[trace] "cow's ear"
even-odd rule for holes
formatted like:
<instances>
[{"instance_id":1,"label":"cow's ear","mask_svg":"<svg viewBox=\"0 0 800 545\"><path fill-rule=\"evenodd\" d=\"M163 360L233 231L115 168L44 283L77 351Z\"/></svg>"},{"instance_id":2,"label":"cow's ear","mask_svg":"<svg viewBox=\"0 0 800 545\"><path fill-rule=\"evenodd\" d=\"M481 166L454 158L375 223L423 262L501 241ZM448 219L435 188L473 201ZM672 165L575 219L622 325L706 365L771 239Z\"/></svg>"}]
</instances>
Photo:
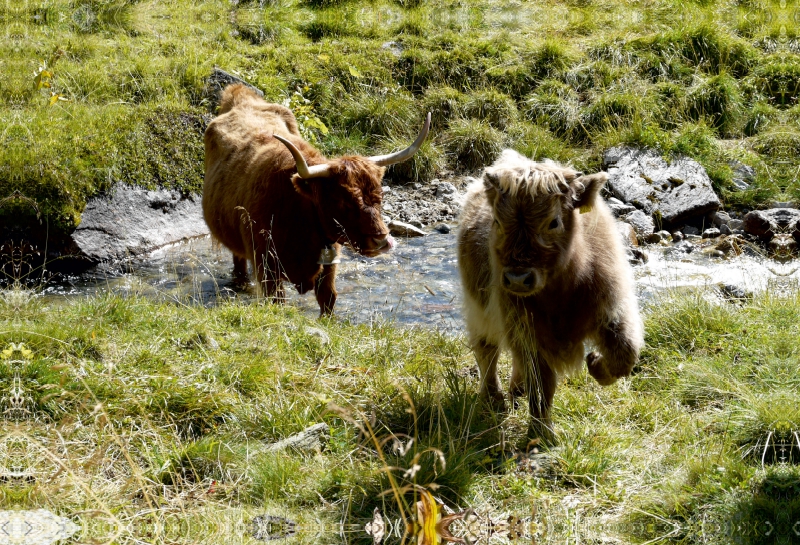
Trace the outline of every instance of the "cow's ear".
<instances>
[{"instance_id":1,"label":"cow's ear","mask_svg":"<svg viewBox=\"0 0 800 545\"><path fill-rule=\"evenodd\" d=\"M572 195L573 202L573 206L580 209L581 213L588 212L593 207L598 195L608 179L608 174L604 172L595 173L595 174L580 176L569 183Z\"/></svg>"},{"instance_id":2,"label":"cow's ear","mask_svg":"<svg viewBox=\"0 0 800 545\"><path fill-rule=\"evenodd\" d=\"M295 174L292 178L292 183L296 191L303 196L309 199L313 199L313 189L312 185L315 181L308 179L302 179L299 175Z\"/></svg>"}]
</instances>

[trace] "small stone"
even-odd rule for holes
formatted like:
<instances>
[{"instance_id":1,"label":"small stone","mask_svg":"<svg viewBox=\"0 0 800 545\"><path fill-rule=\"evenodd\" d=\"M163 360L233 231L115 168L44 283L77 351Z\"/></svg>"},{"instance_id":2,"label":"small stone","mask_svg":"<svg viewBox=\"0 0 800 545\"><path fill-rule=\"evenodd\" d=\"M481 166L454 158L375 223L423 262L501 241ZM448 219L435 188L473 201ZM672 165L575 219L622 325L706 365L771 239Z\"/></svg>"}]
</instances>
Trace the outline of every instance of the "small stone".
<instances>
[{"instance_id":1,"label":"small stone","mask_svg":"<svg viewBox=\"0 0 800 545\"><path fill-rule=\"evenodd\" d=\"M308 327L305 329L305 333L311 336L315 337L319 339L322 345L326 345L330 343L330 338L328 334L324 330L314 327Z\"/></svg>"},{"instance_id":2,"label":"small stone","mask_svg":"<svg viewBox=\"0 0 800 545\"><path fill-rule=\"evenodd\" d=\"M324 423L320 423L311 426L300 432L285 439L267 446L265 450L268 452L280 451L290 449L304 453L312 453L321 450L328 439L330 431L328 425Z\"/></svg>"},{"instance_id":3,"label":"small stone","mask_svg":"<svg viewBox=\"0 0 800 545\"><path fill-rule=\"evenodd\" d=\"M735 230L739 230L743 229L744 222L742 220L738 219L731 219L727 224L729 228L733 231Z\"/></svg>"},{"instance_id":4,"label":"small stone","mask_svg":"<svg viewBox=\"0 0 800 545\"><path fill-rule=\"evenodd\" d=\"M411 224L398 221L392 219L387 225L392 235L403 237L413 237L424 236L427 234L419 228Z\"/></svg>"},{"instance_id":5,"label":"small stone","mask_svg":"<svg viewBox=\"0 0 800 545\"><path fill-rule=\"evenodd\" d=\"M444 224L440 224L433 228L437 231L442 234L447 234L451 232L451 229L449 225L442 223Z\"/></svg>"},{"instance_id":6,"label":"small stone","mask_svg":"<svg viewBox=\"0 0 800 545\"><path fill-rule=\"evenodd\" d=\"M637 210L625 215L621 219L632 226L636 234L639 241L644 241L654 232L655 226L652 217L648 215L640 210Z\"/></svg>"},{"instance_id":7,"label":"small stone","mask_svg":"<svg viewBox=\"0 0 800 545\"><path fill-rule=\"evenodd\" d=\"M641 249L637 247L633 247L628 249L629 255L629 262L634 265L643 264L648 262L648 255Z\"/></svg>"},{"instance_id":8,"label":"small stone","mask_svg":"<svg viewBox=\"0 0 800 545\"><path fill-rule=\"evenodd\" d=\"M683 230L684 235L700 235L700 229L696 227L689 225L685 225L683 229L682 232Z\"/></svg>"},{"instance_id":9,"label":"small stone","mask_svg":"<svg viewBox=\"0 0 800 545\"><path fill-rule=\"evenodd\" d=\"M684 238L685 238L685 241L699 241L703 238L698 234L686 234Z\"/></svg>"},{"instance_id":10,"label":"small stone","mask_svg":"<svg viewBox=\"0 0 800 545\"><path fill-rule=\"evenodd\" d=\"M662 241L662 237L660 233L658 232L654 232L647 237L646 242L649 244L657 244L661 242Z\"/></svg>"},{"instance_id":11,"label":"small stone","mask_svg":"<svg viewBox=\"0 0 800 545\"><path fill-rule=\"evenodd\" d=\"M669 251L670 254L687 254L691 253L695 250L695 246L689 241L684 240L677 243L670 248Z\"/></svg>"},{"instance_id":12,"label":"small stone","mask_svg":"<svg viewBox=\"0 0 800 545\"><path fill-rule=\"evenodd\" d=\"M392 191L391 187L389 186L383 186L382 188L382 192L385 194L391 193Z\"/></svg>"},{"instance_id":13,"label":"small stone","mask_svg":"<svg viewBox=\"0 0 800 545\"><path fill-rule=\"evenodd\" d=\"M661 230L656 233L660 236L662 241L671 241L673 237L672 236L668 231L664 230Z\"/></svg>"},{"instance_id":14,"label":"small stone","mask_svg":"<svg viewBox=\"0 0 800 545\"><path fill-rule=\"evenodd\" d=\"M392 211L394 208L391 204L387 203L383 203L382 205L382 209L386 211Z\"/></svg>"},{"instance_id":15,"label":"small stone","mask_svg":"<svg viewBox=\"0 0 800 545\"><path fill-rule=\"evenodd\" d=\"M457 190L454 185L448 182L439 182L436 186L436 197L440 198L445 195L451 195L457 193Z\"/></svg>"},{"instance_id":16,"label":"small stone","mask_svg":"<svg viewBox=\"0 0 800 545\"><path fill-rule=\"evenodd\" d=\"M716 228L709 228L705 230L704 230L702 234L702 238L707 239L712 238L716 238L720 236L720 230Z\"/></svg>"},{"instance_id":17,"label":"small stone","mask_svg":"<svg viewBox=\"0 0 800 545\"><path fill-rule=\"evenodd\" d=\"M626 247L633 247L638 246L638 240L635 232L633 227L629 224L621 221L617 221L616 225L622 239L623 243Z\"/></svg>"},{"instance_id":18,"label":"small stone","mask_svg":"<svg viewBox=\"0 0 800 545\"><path fill-rule=\"evenodd\" d=\"M717 227L728 224L731 218L727 212L721 211L716 211L710 215L711 222Z\"/></svg>"},{"instance_id":19,"label":"small stone","mask_svg":"<svg viewBox=\"0 0 800 545\"><path fill-rule=\"evenodd\" d=\"M727 224L724 224L720 226L719 230L722 236L723 235L731 235L732 233L731 229L730 228Z\"/></svg>"},{"instance_id":20,"label":"small stone","mask_svg":"<svg viewBox=\"0 0 800 545\"><path fill-rule=\"evenodd\" d=\"M418 219L412 219L408 221L408 223L418 228L422 229L424 225L423 222Z\"/></svg>"},{"instance_id":21,"label":"small stone","mask_svg":"<svg viewBox=\"0 0 800 545\"><path fill-rule=\"evenodd\" d=\"M744 300L752 298L753 294L741 287L733 284L721 283L716 284L726 299L733 300Z\"/></svg>"},{"instance_id":22,"label":"small stone","mask_svg":"<svg viewBox=\"0 0 800 545\"><path fill-rule=\"evenodd\" d=\"M682 240L683 240L684 236L682 232L680 231L676 231L672 233L672 239L674 242L678 242Z\"/></svg>"}]
</instances>

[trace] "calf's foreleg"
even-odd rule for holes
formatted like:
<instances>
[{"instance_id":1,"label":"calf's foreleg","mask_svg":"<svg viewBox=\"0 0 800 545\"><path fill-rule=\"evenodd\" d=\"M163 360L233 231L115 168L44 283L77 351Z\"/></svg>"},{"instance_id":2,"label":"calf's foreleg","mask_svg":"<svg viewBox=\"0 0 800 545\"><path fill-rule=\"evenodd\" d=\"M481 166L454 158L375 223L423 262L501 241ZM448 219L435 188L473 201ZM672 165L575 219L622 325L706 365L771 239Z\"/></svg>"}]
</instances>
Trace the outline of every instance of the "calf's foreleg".
<instances>
[{"instance_id":1,"label":"calf's foreleg","mask_svg":"<svg viewBox=\"0 0 800 545\"><path fill-rule=\"evenodd\" d=\"M586 357L587 366L589 373L599 384L604 386L612 384L622 377L630 375L638 359L642 343L641 333L636 325L623 319L616 319L602 325L596 336L596 341L599 351L590 352Z\"/></svg>"}]
</instances>

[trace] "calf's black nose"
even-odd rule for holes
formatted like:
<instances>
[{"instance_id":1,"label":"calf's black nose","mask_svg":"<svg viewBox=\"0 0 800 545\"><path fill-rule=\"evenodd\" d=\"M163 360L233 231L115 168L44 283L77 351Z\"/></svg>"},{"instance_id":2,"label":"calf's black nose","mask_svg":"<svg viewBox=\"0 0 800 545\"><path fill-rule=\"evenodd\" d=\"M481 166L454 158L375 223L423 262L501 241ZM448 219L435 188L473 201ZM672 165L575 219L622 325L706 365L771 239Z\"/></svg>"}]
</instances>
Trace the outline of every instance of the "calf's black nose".
<instances>
[{"instance_id":1,"label":"calf's black nose","mask_svg":"<svg viewBox=\"0 0 800 545\"><path fill-rule=\"evenodd\" d=\"M506 289L522 292L529 291L533 287L535 279L533 272L529 271L517 272L505 271L503 275L503 284Z\"/></svg>"}]
</instances>

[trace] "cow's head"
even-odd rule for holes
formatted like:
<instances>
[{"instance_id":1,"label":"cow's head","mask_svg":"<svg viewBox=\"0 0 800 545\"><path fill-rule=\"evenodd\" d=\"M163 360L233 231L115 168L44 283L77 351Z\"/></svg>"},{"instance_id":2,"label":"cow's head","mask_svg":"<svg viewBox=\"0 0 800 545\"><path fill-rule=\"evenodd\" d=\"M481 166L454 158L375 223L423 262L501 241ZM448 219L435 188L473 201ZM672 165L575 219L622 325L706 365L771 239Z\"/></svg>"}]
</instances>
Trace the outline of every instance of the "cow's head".
<instances>
[{"instance_id":1,"label":"cow's head","mask_svg":"<svg viewBox=\"0 0 800 545\"><path fill-rule=\"evenodd\" d=\"M288 139L275 135L291 152L295 160L297 171L292 180L296 190L302 195L312 200L319 211L326 235L333 241L349 244L353 249L366 256L374 256L392 249L395 243L381 217L382 191L382 179L387 166L407 160L418 150L428 133L431 117L430 112L422 129L414 143L406 149L392 154L372 157L346 156L330 160L322 164L309 166L300 152Z\"/></svg>"},{"instance_id":2,"label":"cow's head","mask_svg":"<svg viewBox=\"0 0 800 545\"><path fill-rule=\"evenodd\" d=\"M531 296L542 290L555 272L563 268L568 258L576 228L577 215L593 208L598 193L608 178L606 172L585 176L580 172L552 163L536 163L512 150L505 150L498 160L484 171L485 191L493 210L492 245L504 289L518 296Z\"/></svg>"}]
</instances>

